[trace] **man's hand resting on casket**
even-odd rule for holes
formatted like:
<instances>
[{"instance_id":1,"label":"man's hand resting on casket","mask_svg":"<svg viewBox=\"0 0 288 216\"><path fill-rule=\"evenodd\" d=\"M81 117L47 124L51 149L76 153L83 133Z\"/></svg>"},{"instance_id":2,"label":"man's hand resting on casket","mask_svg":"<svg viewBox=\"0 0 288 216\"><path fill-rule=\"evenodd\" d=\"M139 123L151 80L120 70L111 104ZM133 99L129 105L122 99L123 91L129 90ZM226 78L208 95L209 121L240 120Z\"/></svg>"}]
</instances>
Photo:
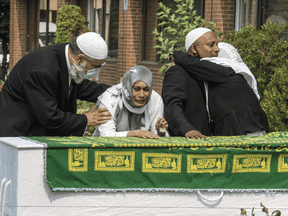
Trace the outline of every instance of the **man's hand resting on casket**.
<instances>
[{"instance_id":1,"label":"man's hand resting on casket","mask_svg":"<svg viewBox=\"0 0 288 216\"><path fill-rule=\"evenodd\" d=\"M190 130L192 131L188 131L185 135L186 138L189 139L202 139L206 138L206 136L201 134L199 131L195 130Z\"/></svg>"},{"instance_id":2,"label":"man's hand resting on casket","mask_svg":"<svg viewBox=\"0 0 288 216\"><path fill-rule=\"evenodd\" d=\"M87 112L85 114L87 118L87 126L96 126L101 124L108 123L106 122L112 118L110 113L107 108L102 108L98 109L97 107L93 107Z\"/></svg>"}]
</instances>

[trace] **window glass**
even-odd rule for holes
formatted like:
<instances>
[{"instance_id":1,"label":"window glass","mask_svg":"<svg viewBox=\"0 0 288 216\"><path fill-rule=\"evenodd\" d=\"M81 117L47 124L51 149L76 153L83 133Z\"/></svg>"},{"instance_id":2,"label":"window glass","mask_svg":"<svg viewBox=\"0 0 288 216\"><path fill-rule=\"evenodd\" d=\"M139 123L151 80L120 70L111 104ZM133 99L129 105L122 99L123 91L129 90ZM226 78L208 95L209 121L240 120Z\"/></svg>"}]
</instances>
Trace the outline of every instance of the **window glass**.
<instances>
[{"instance_id":1,"label":"window glass","mask_svg":"<svg viewBox=\"0 0 288 216\"><path fill-rule=\"evenodd\" d=\"M264 17L263 21L265 22L270 21L273 23L279 24L280 25L283 23L287 23L288 21L288 0L268 0L264 1L262 0L263 8L262 6L263 12L263 17ZM288 40L288 32L287 30L283 32L284 36L285 39Z\"/></svg>"}]
</instances>

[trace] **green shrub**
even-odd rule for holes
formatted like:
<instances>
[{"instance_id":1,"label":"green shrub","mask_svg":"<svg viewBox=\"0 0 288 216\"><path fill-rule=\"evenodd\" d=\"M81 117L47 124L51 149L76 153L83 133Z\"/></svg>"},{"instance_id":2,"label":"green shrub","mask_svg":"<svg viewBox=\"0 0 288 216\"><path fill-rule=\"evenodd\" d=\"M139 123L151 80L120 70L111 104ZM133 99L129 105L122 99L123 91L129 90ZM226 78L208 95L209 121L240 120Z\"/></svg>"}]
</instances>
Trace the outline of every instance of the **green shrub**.
<instances>
[{"instance_id":1,"label":"green shrub","mask_svg":"<svg viewBox=\"0 0 288 216\"><path fill-rule=\"evenodd\" d=\"M266 113L268 117L269 125L273 131L288 131L288 74L288 62L286 59L286 65L280 65L279 68L276 68L273 75L272 75L269 83L264 91L263 98L261 102L262 107Z\"/></svg>"},{"instance_id":2,"label":"green shrub","mask_svg":"<svg viewBox=\"0 0 288 216\"><path fill-rule=\"evenodd\" d=\"M226 34L223 41L231 44L237 48L239 53L256 78L257 79L259 92L262 98L266 87L269 83L274 72L276 68L286 63L286 59L288 58L288 42L282 38L284 30L288 29L286 24L280 25L269 23L267 23L262 26L260 30L253 26L247 26L242 29L238 32L236 31L232 31Z\"/></svg>"},{"instance_id":3,"label":"green shrub","mask_svg":"<svg viewBox=\"0 0 288 216\"><path fill-rule=\"evenodd\" d=\"M89 31L88 26L88 22L84 16L82 15L81 8L75 5L66 5L61 7L58 11L58 13L56 21L56 36L54 40L54 43L63 43L70 42L73 38L86 32Z\"/></svg>"},{"instance_id":4,"label":"green shrub","mask_svg":"<svg viewBox=\"0 0 288 216\"><path fill-rule=\"evenodd\" d=\"M175 51L182 51L186 52L185 47L185 39L187 34L192 30L198 27L205 27L206 21L199 16L196 15L196 10L194 10L194 0L174 0L177 9L174 11L170 8L166 6L161 2L158 5L159 12L157 14L157 19L160 21L158 25L160 28L160 30L155 29L152 33L157 36L155 38L159 43L153 48L157 48L160 50L156 53L160 55L160 64L165 64L168 58L169 53ZM163 65L159 72L163 74L171 63L166 64L168 65ZM216 30L216 24L211 21L208 27L214 31ZM217 35L221 37L222 32L218 30Z\"/></svg>"},{"instance_id":5,"label":"green shrub","mask_svg":"<svg viewBox=\"0 0 288 216\"><path fill-rule=\"evenodd\" d=\"M96 107L96 103L90 102L79 100L77 100L77 114L83 114L90 110L92 107ZM93 133L96 127L92 126L89 127L88 126L85 132L85 136L92 136Z\"/></svg>"},{"instance_id":6,"label":"green shrub","mask_svg":"<svg viewBox=\"0 0 288 216\"><path fill-rule=\"evenodd\" d=\"M238 31L232 31L226 34L223 41L231 44L237 48L241 56L254 75L257 81L259 93L261 97L261 106L267 114L271 131L286 131L288 123L287 119L288 115L287 87L288 81L287 69L288 47L288 42L283 38L283 34L287 29L288 24L279 25L271 23L266 23L259 29L253 26L247 26L237 32Z\"/></svg>"}]
</instances>

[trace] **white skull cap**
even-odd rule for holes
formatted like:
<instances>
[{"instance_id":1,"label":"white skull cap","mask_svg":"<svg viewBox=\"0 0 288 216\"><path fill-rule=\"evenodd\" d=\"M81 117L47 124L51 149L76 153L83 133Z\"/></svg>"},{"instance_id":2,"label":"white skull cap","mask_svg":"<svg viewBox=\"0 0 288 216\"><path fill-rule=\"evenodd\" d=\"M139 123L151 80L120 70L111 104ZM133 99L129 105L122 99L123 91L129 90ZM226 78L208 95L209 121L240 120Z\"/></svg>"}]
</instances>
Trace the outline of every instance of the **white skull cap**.
<instances>
[{"instance_id":1,"label":"white skull cap","mask_svg":"<svg viewBox=\"0 0 288 216\"><path fill-rule=\"evenodd\" d=\"M186 37L185 44L186 51L188 51L192 44L199 38L204 34L207 32L211 31L210 29L203 27L199 27L197 28L196 28L192 30L188 33Z\"/></svg>"},{"instance_id":2,"label":"white skull cap","mask_svg":"<svg viewBox=\"0 0 288 216\"><path fill-rule=\"evenodd\" d=\"M104 59L107 57L108 53L108 49L107 45L105 41L101 36L100 34L93 32L86 32L77 37L76 42L81 51L86 55L94 59Z\"/></svg>"}]
</instances>

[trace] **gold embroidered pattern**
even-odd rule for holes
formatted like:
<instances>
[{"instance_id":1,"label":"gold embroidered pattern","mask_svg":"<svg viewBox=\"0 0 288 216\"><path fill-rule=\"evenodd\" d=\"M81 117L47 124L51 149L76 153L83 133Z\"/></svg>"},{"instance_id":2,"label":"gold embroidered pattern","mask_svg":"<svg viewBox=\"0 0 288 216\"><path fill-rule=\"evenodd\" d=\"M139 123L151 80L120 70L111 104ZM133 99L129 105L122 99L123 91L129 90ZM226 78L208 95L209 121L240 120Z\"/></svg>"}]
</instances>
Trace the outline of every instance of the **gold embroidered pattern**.
<instances>
[{"instance_id":1,"label":"gold embroidered pattern","mask_svg":"<svg viewBox=\"0 0 288 216\"><path fill-rule=\"evenodd\" d=\"M181 167L182 155L180 154L159 153L142 153L142 172L157 173L181 173Z\"/></svg>"},{"instance_id":2,"label":"gold embroidered pattern","mask_svg":"<svg viewBox=\"0 0 288 216\"><path fill-rule=\"evenodd\" d=\"M225 173L227 154L205 154L207 155L199 154L188 154L187 157L187 173Z\"/></svg>"},{"instance_id":3,"label":"gold embroidered pattern","mask_svg":"<svg viewBox=\"0 0 288 216\"><path fill-rule=\"evenodd\" d=\"M78 172L87 172L88 170L88 149L86 148L69 148L68 151L68 169L69 171Z\"/></svg>"},{"instance_id":4,"label":"gold embroidered pattern","mask_svg":"<svg viewBox=\"0 0 288 216\"><path fill-rule=\"evenodd\" d=\"M278 158L278 172L288 172L288 154L280 154Z\"/></svg>"},{"instance_id":5,"label":"gold embroidered pattern","mask_svg":"<svg viewBox=\"0 0 288 216\"><path fill-rule=\"evenodd\" d=\"M135 165L135 152L133 151L95 151L94 156L95 154L95 159L94 170L97 171L134 171Z\"/></svg>"},{"instance_id":6,"label":"gold embroidered pattern","mask_svg":"<svg viewBox=\"0 0 288 216\"><path fill-rule=\"evenodd\" d=\"M234 155L233 160L233 162L232 173L236 173L253 172L265 172L269 173L270 172L270 168L272 155L264 154L246 154L244 155Z\"/></svg>"}]
</instances>

